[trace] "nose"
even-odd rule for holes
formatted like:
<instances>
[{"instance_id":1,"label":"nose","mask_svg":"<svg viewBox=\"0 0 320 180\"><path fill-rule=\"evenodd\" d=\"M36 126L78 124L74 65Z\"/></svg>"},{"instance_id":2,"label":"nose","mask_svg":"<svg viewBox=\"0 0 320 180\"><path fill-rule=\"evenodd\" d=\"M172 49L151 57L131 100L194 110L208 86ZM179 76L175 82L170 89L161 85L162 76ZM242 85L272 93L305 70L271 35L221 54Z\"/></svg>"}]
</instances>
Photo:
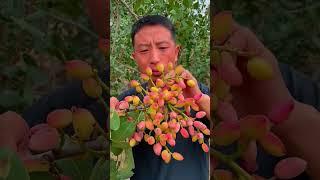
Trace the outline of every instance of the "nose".
<instances>
[{"instance_id":1,"label":"nose","mask_svg":"<svg viewBox=\"0 0 320 180\"><path fill-rule=\"evenodd\" d=\"M157 50L154 48L153 48L151 52L151 56L150 59L151 57L150 62L153 64L155 64L159 62L160 60L159 54Z\"/></svg>"}]
</instances>

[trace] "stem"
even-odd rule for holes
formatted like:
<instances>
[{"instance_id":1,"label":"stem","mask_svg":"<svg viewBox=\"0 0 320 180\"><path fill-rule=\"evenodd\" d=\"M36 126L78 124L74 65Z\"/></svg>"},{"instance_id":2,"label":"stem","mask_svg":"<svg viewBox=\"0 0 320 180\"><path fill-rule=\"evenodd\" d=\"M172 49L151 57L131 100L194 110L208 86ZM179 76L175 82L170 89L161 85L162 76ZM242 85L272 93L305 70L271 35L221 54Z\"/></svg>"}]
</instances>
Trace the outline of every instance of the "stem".
<instances>
[{"instance_id":1,"label":"stem","mask_svg":"<svg viewBox=\"0 0 320 180\"><path fill-rule=\"evenodd\" d=\"M61 149L61 151L56 152L56 150L53 150L49 151L39 154L33 155L30 157L28 157L28 159L33 160L39 160L44 159L42 158L46 156L49 157L51 159L55 160L62 159L68 157L77 155L82 154L84 153L86 148L83 147L86 147L92 149L90 150L100 151L104 151L109 148L109 145L107 141L102 142L98 140L92 140L94 141L89 141L82 144L82 145L78 143L74 143L73 141L69 141L73 143L71 143Z\"/></svg>"},{"instance_id":2,"label":"stem","mask_svg":"<svg viewBox=\"0 0 320 180\"><path fill-rule=\"evenodd\" d=\"M213 50L224 51L225 51L236 54L239 56L250 57L252 57L256 55L256 53L250 52L241 51L234 48L223 46L213 45L212 48Z\"/></svg>"},{"instance_id":3,"label":"stem","mask_svg":"<svg viewBox=\"0 0 320 180\"><path fill-rule=\"evenodd\" d=\"M105 91L109 92L109 89L107 85L102 81L98 75L98 71L96 69L92 70L94 71L94 77L95 79L99 84Z\"/></svg>"},{"instance_id":4,"label":"stem","mask_svg":"<svg viewBox=\"0 0 320 180\"><path fill-rule=\"evenodd\" d=\"M153 86L156 87L156 86L150 76L150 80Z\"/></svg>"},{"instance_id":5,"label":"stem","mask_svg":"<svg viewBox=\"0 0 320 180\"><path fill-rule=\"evenodd\" d=\"M87 33L92 37L96 39L100 38L98 36L98 35L93 32L85 27L85 26L82 25L74 22L71 20L64 17L57 16L55 12L45 11L38 8L36 9L44 13L50 17L51 17L64 23L72 25L83 31Z\"/></svg>"},{"instance_id":6,"label":"stem","mask_svg":"<svg viewBox=\"0 0 320 180\"><path fill-rule=\"evenodd\" d=\"M146 94L144 95L147 95L149 93L141 86L142 91ZM142 95L144 96L143 92Z\"/></svg>"},{"instance_id":7,"label":"stem","mask_svg":"<svg viewBox=\"0 0 320 180\"><path fill-rule=\"evenodd\" d=\"M61 151L65 141L65 134L63 130L61 129L58 130L58 131L60 135L60 141L58 149L58 151Z\"/></svg>"},{"instance_id":8,"label":"stem","mask_svg":"<svg viewBox=\"0 0 320 180\"><path fill-rule=\"evenodd\" d=\"M237 151L230 155L226 155L227 157L234 160L240 157L243 153L248 147L248 145L250 142L245 146L243 146L238 144Z\"/></svg>"},{"instance_id":9,"label":"stem","mask_svg":"<svg viewBox=\"0 0 320 180\"><path fill-rule=\"evenodd\" d=\"M103 156L104 156L108 153L107 152L106 150L102 150L98 151L99 150L93 150L89 148L87 148L87 151L98 157Z\"/></svg>"},{"instance_id":10,"label":"stem","mask_svg":"<svg viewBox=\"0 0 320 180\"><path fill-rule=\"evenodd\" d=\"M100 102L105 106L106 110L110 109L109 108L107 104L104 99L100 96L98 97Z\"/></svg>"},{"instance_id":11,"label":"stem","mask_svg":"<svg viewBox=\"0 0 320 180\"><path fill-rule=\"evenodd\" d=\"M147 109L148 108L137 108L139 107L131 109L126 110L126 112L129 112L139 110L143 111Z\"/></svg>"},{"instance_id":12,"label":"stem","mask_svg":"<svg viewBox=\"0 0 320 180\"><path fill-rule=\"evenodd\" d=\"M182 115L186 118L187 118L189 117L180 110L174 107L169 104L168 105L169 109L172 111L176 111Z\"/></svg>"},{"instance_id":13,"label":"stem","mask_svg":"<svg viewBox=\"0 0 320 180\"><path fill-rule=\"evenodd\" d=\"M243 178L247 180L251 180L251 176L245 171L237 164L232 160L228 158L228 157L212 148L210 148L210 154L217 158L219 160L227 165L235 172L239 175L243 177Z\"/></svg>"},{"instance_id":14,"label":"stem","mask_svg":"<svg viewBox=\"0 0 320 180\"><path fill-rule=\"evenodd\" d=\"M172 153L168 147L166 146L168 145L164 146L167 151L168 151L171 155Z\"/></svg>"},{"instance_id":15,"label":"stem","mask_svg":"<svg viewBox=\"0 0 320 180\"><path fill-rule=\"evenodd\" d=\"M125 5L125 6L132 15L134 16L135 20L138 20L138 15L134 13L132 9L129 7L127 3L122 0L120 0L121 3Z\"/></svg>"}]
</instances>

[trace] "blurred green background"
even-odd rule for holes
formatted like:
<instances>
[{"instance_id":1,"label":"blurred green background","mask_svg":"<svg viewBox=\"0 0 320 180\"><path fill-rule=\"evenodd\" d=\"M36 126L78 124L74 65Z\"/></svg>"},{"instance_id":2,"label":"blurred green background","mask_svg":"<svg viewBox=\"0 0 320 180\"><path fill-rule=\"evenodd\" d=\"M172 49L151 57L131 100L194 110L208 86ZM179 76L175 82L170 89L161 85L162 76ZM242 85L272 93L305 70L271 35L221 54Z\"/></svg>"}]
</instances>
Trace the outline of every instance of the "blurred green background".
<instances>
[{"instance_id":1,"label":"blurred green background","mask_svg":"<svg viewBox=\"0 0 320 180\"><path fill-rule=\"evenodd\" d=\"M320 0L279 0L275 1L265 0L213 0L211 2L211 6L215 11L220 10L232 10L234 18L239 23L250 28L266 46L272 51L279 61L289 64L295 69L305 73L314 80L320 82L320 25L319 21L320 17Z\"/></svg>"},{"instance_id":2,"label":"blurred green background","mask_svg":"<svg viewBox=\"0 0 320 180\"><path fill-rule=\"evenodd\" d=\"M1 0L0 3L0 104L0 113L9 110L20 112L34 101L65 84L67 80L64 73L63 64L66 60L79 59L84 60L100 68L105 67L104 56L97 48L98 36L90 23L83 0Z\"/></svg>"},{"instance_id":3,"label":"blurred green background","mask_svg":"<svg viewBox=\"0 0 320 180\"><path fill-rule=\"evenodd\" d=\"M179 62L193 74L197 80L209 86L209 79L210 75L209 70L209 66L210 62L209 57L209 39L210 35L209 29L210 25L209 20L209 7L206 1L201 0L197 1L189 0L163 0L159 1L155 0L111 0L111 49L110 54L111 84L111 95L116 96L120 94L124 90L128 88L129 81L133 79L139 79L137 68L134 61L130 57L132 50L131 39L130 37L131 27L135 21L135 14L138 16L142 16L152 14L157 14L166 16L170 18L174 24L177 34L177 41L182 47L182 52Z\"/></svg>"}]
</instances>

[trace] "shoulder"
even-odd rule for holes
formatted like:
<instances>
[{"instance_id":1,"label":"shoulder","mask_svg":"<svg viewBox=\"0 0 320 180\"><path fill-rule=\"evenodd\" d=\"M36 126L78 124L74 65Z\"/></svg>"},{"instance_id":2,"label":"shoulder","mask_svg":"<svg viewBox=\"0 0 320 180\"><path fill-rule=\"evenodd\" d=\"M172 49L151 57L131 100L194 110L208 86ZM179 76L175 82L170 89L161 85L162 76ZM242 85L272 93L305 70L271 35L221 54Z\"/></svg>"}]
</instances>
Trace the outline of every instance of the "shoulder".
<instances>
[{"instance_id":1,"label":"shoulder","mask_svg":"<svg viewBox=\"0 0 320 180\"><path fill-rule=\"evenodd\" d=\"M313 106L319 110L320 108L320 88L319 84L314 81L309 77L301 72L295 70L291 67L285 64L281 63L279 65L282 76L287 87L291 95L297 100L303 103Z\"/></svg>"},{"instance_id":2,"label":"shoulder","mask_svg":"<svg viewBox=\"0 0 320 180\"><path fill-rule=\"evenodd\" d=\"M116 98L120 101L123 100L126 96L130 96L135 95L140 97L141 99L141 94L138 93L135 89L136 88L131 88L129 89L124 91ZM146 85L148 84L145 83L141 85L143 86L141 87L146 88Z\"/></svg>"},{"instance_id":3,"label":"shoulder","mask_svg":"<svg viewBox=\"0 0 320 180\"><path fill-rule=\"evenodd\" d=\"M210 91L208 87L202 83L199 83L199 89L200 89L202 93L209 95L210 93Z\"/></svg>"},{"instance_id":4,"label":"shoulder","mask_svg":"<svg viewBox=\"0 0 320 180\"><path fill-rule=\"evenodd\" d=\"M134 88L131 88L127 90L122 92L117 98L119 101L123 100L126 96L130 96L136 94L136 92Z\"/></svg>"}]
</instances>

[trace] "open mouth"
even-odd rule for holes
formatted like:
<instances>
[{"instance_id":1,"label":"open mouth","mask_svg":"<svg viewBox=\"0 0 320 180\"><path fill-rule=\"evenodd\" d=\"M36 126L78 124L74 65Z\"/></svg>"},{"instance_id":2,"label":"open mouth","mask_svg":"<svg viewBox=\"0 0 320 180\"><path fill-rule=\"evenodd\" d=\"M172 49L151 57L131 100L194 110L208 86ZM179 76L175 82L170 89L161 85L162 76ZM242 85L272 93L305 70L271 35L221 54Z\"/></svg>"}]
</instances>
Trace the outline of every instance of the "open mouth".
<instances>
[{"instance_id":1,"label":"open mouth","mask_svg":"<svg viewBox=\"0 0 320 180\"><path fill-rule=\"evenodd\" d=\"M152 70L152 74L155 76L160 76L161 74L162 73L156 70Z\"/></svg>"}]
</instances>

